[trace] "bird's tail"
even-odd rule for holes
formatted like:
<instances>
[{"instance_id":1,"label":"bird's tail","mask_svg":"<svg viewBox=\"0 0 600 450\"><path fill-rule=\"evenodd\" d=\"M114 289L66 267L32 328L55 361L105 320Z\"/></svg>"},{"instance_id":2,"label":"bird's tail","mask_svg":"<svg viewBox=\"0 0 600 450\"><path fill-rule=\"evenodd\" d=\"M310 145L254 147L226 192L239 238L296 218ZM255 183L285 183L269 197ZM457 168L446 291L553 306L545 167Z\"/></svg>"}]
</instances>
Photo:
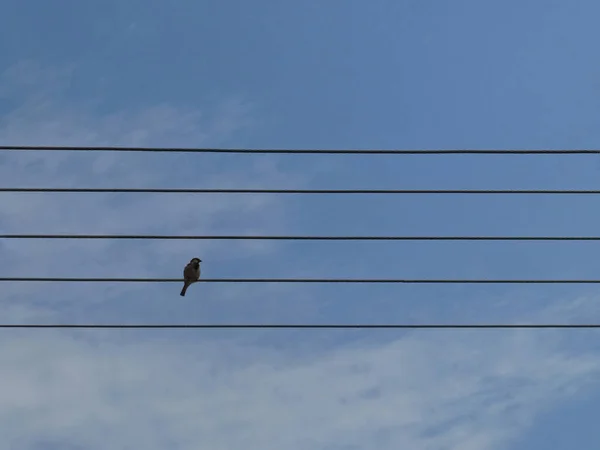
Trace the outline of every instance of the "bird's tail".
<instances>
[{"instance_id":1,"label":"bird's tail","mask_svg":"<svg viewBox=\"0 0 600 450\"><path fill-rule=\"evenodd\" d=\"M180 293L180 296L185 296L187 289L189 285L187 282L185 282L183 287Z\"/></svg>"}]
</instances>

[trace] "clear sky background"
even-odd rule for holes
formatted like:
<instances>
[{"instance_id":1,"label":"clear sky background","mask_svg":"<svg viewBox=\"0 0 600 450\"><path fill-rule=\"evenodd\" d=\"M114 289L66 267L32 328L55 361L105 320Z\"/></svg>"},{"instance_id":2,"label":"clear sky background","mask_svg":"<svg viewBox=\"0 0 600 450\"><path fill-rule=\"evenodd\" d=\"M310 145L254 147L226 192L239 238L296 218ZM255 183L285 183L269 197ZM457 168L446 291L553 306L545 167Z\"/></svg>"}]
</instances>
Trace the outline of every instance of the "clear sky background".
<instances>
[{"instance_id":1,"label":"clear sky background","mask_svg":"<svg viewBox=\"0 0 600 450\"><path fill-rule=\"evenodd\" d=\"M511 0L424 0L314 1L0 0L0 142L4 145L120 145L265 148L389 148L562 149L599 147L600 63L597 54L599 5L595 1ZM359 449L502 450L593 448L599 444L595 419L600 413L598 331L577 330L372 331L314 330L116 330L100 331L4 330L0 332L0 449L143 449L355 450ZM1 194L0 201L1 233L520 235L599 235L600 224L597 196L343 196L76 194ZM285 285L197 284L182 299L173 284L3 284L0 296L2 323L403 323L600 322L599 293L593 285ZM491 242L25 241L0 241L0 271L4 276L177 277L192 256L202 257L205 277L598 278L598 243ZM15 153L0 153L0 185L31 187L160 187L482 189L600 189L599 156L368 156Z\"/></svg>"}]
</instances>

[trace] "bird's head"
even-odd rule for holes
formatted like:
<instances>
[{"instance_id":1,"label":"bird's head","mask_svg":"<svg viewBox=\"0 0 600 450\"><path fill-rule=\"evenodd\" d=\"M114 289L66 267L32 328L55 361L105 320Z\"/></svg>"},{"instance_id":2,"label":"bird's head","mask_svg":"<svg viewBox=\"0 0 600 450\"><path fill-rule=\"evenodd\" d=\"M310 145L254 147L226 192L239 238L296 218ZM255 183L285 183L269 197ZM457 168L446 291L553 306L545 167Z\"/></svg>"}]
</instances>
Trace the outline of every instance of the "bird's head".
<instances>
[{"instance_id":1,"label":"bird's head","mask_svg":"<svg viewBox=\"0 0 600 450\"><path fill-rule=\"evenodd\" d=\"M190 262L196 265L199 265L200 262L202 262L200 259L196 257L197 258L193 258Z\"/></svg>"}]
</instances>

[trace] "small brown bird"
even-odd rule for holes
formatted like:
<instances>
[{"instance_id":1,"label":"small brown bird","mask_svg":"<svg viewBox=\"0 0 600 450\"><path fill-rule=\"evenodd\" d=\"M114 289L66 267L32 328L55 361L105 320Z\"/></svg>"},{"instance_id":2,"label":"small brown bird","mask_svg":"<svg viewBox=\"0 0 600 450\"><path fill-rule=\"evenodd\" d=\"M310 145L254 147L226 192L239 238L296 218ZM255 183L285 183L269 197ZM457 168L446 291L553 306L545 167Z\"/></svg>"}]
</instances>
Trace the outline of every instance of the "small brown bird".
<instances>
[{"instance_id":1,"label":"small brown bird","mask_svg":"<svg viewBox=\"0 0 600 450\"><path fill-rule=\"evenodd\" d=\"M193 258L185 267L183 272L184 278L184 285L181 291L180 295L185 296L188 287L195 282L199 280L200 276L200 264L201 260L198 258Z\"/></svg>"}]
</instances>

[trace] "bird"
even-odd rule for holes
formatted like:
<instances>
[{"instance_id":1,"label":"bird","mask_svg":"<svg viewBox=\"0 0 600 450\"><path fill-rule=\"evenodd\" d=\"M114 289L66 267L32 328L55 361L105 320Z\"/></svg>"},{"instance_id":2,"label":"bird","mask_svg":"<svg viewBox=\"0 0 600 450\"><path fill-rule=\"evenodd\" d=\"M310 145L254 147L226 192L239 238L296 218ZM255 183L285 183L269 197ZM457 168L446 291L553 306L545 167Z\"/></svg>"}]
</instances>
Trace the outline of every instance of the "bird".
<instances>
[{"instance_id":1,"label":"bird","mask_svg":"<svg viewBox=\"0 0 600 450\"><path fill-rule=\"evenodd\" d=\"M199 280L200 276L200 262L202 262L199 258L195 257L186 265L183 272L184 280L184 285L180 293L181 296L185 296L188 287L195 282Z\"/></svg>"}]
</instances>

